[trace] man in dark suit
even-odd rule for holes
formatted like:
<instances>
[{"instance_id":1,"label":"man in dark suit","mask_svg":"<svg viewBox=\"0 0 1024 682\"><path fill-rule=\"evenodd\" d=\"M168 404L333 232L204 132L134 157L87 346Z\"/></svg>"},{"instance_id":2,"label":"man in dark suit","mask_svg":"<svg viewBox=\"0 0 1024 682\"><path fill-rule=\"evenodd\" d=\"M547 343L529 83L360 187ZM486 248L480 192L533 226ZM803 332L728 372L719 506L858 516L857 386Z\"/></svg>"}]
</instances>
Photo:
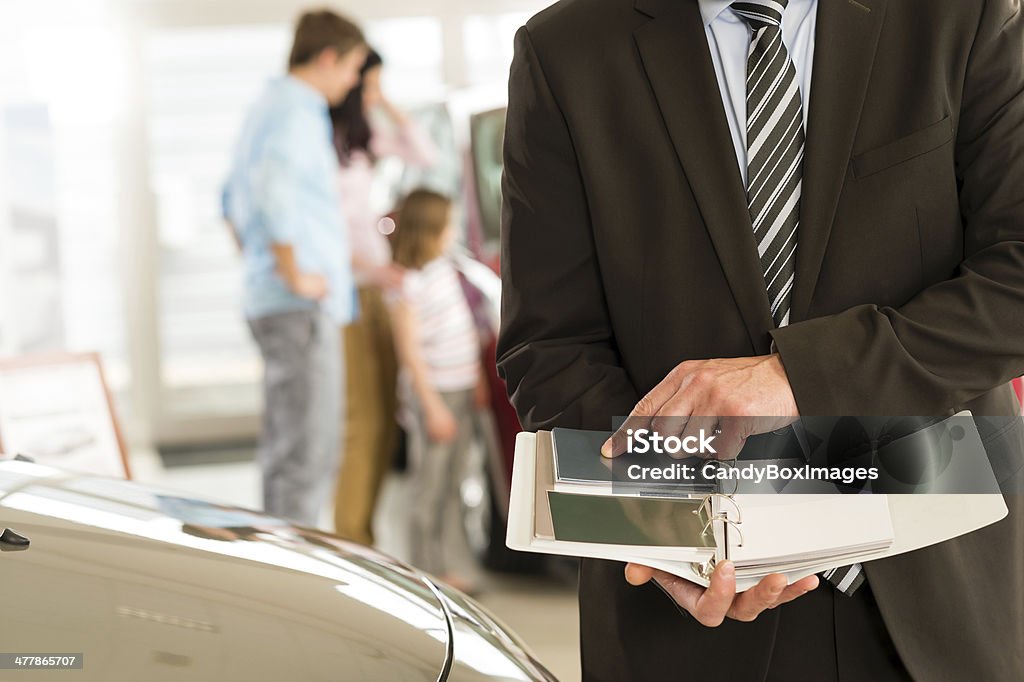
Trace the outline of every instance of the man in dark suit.
<instances>
[{"instance_id":1,"label":"man in dark suit","mask_svg":"<svg viewBox=\"0 0 1024 682\"><path fill-rule=\"evenodd\" d=\"M1019 0L761 0L731 3L711 0L563 0L533 18L517 35L506 130L502 254L504 293L499 365L525 428L609 428L615 415L945 415L964 408L983 416L1014 415L1019 409L1008 382L1024 370L1024 23ZM729 571L719 571L708 590L632 565L624 581L622 564L585 559L580 584L583 672L587 681L701 680L1024 679L1024 520L1018 496L1009 495L1009 517L975 533L906 555L851 568L843 589L813 577L785 588L777 575L734 599ZM1019 432L1008 433L998 476L1009 487L1022 476Z\"/></svg>"}]
</instances>

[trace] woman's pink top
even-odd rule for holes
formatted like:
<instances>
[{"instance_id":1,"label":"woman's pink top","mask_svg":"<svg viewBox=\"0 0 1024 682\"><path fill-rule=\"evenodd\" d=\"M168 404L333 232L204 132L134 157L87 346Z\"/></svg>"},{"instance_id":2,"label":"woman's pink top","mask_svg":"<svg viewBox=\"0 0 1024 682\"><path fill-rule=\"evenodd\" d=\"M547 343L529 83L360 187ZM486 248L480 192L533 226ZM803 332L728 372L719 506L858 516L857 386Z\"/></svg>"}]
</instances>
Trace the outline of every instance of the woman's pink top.
<instances>
[{"instance_id":1,"label":"woman's pink top","mask_svg":"<svg viewBox=\"0 0 1024 682\"><path fill-rule=\"evenodd\" d=\"M341 165L338 181L342 209L349 231L353 258L368 267L380 267L391 263L391 252L387 237L378 230L378 223L383 216L380 210L372 205L374 177L374 159L360 149L352 155L347 164ZM379 123L371 120L373 134L370 145L375 158L396 157L413 166L426 167L434 164L439 153L431 139L418 125L411 121L403 127ZM365 284L365 276L355 271L356 284Z\"/></svg>"}]
</instances>

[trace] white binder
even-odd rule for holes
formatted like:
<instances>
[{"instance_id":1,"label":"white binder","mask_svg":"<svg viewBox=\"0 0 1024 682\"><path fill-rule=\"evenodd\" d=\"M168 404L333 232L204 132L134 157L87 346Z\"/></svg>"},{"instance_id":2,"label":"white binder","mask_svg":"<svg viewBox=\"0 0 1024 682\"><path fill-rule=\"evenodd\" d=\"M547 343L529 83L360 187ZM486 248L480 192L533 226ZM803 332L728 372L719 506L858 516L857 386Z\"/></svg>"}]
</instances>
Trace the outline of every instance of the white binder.
<instances>
[{"instance_id":1,"label":"white binder","mask_svg":"<svg viewBox=\"0 0 1024 682\"><path fill-rule=\"evenodd\" d=\"M876 560L929 546L973 531L1003 519L1009 513L1001 494L839 495L711 495L704 497L704 517L713 539L702 546L667 546L619 545L554 539L551 514L544 494L553 487L550 432L520 433L517 438L506 543L513 550L634 562L660 569L706 586L717 561L728 558L736 564L737 592L751 588L767 573L782 572L790 582L839 566ZM821 557L815 539L853 548L848 552Z\"/></svg>"}]
</instances>

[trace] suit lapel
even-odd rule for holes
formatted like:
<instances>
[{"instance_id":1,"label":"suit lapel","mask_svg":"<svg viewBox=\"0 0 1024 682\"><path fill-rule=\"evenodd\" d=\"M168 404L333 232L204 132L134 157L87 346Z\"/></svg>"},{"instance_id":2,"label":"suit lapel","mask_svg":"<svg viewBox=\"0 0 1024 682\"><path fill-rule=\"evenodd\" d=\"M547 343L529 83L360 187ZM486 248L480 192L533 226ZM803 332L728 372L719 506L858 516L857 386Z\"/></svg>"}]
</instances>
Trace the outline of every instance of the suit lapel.
<instances>
[{"instance_id":1,"label":"suit lapel","mask_svg":"<svg viewBox=\"0 0 1024 682\"><path fill-rule=\"evenodd\" d=\"M652 18L633 32L643 65L674 147L695 197L719 260L754 347L759 352L767 348L767 332L774 326L748 210L745 190L737 164L732 140L698 5L697 0L636 0L636 9Z\"/></svg>"},{"instance_id":2,"label":"suit lapel","mask_svg":"<svg viewBox=\"0 0 1024 682\"><path fill-rule=\"evenodd\" d=\"M818 4L806 151L803 166L803 180L795 282L792 303L791 319L795 322L806 319L823 260L850 157L885 12L886 0L819 0Z\"/></svg>"},{"instance_id":3,"label":"suit lapel","mask_svg":"<svg viewBox=\"0 0 1024 682\"><path fill-rule=\"evenodd\" d=\"M746 196L733 151L732 139L721 103L720 91L696 0L636 0L636 9L651 18L633 33L644 67L678 157L695 196L718 257L755 349L761 349L773 324L747 208ZM795 322L806 318L822 264L853 145L886 8L886 0L819 0L801 206L801 217L791 318Z\"/></svg>"}]
</instances>

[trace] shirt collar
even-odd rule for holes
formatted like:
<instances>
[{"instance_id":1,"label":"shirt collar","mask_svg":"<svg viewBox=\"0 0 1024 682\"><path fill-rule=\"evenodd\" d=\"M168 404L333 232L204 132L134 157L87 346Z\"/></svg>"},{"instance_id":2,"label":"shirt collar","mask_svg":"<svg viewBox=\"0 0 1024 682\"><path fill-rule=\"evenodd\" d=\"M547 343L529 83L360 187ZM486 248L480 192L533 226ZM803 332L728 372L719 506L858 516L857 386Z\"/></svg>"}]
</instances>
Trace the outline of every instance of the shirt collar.
<instances>
[{"instance_id":1,"label":"shirt collar","mask_svg":"<svg viewBox=\"0 0 1024 682\"><path fill-rule=\"evenodd\" d=\"M705 27L709 26L713 22L724 12L730 8L733 0L698 0L702 17ZM789 0L786 11L790 10L795 5L801 5L808 2L808 0ZM741 21L737 15L730 15L730 17L725 17Z\"/></svg>"},{"instance_id":2,"label":"shirt collar","mask_svg":"<svg viewBox=\"0 0 1024 682\"><path fill-rule=\"evenodd\" d=\"M731 6L733 0L699 0L699 4L701 13L705 27L709 26L719 15Z\"/></svg>"},{"instance_id":3,"label":"shirt collar","mask_svg":"<svg viewBox=\"0 0 1024 682\"><path fill-rule=\"evenodd\" d=\"M280 83L292 93L295 98L304 104L320 109L328 108L329 105L325 96L314 88L298 78L289 74L287 74L280 78Z\"/></svg>"}]
</instances>

